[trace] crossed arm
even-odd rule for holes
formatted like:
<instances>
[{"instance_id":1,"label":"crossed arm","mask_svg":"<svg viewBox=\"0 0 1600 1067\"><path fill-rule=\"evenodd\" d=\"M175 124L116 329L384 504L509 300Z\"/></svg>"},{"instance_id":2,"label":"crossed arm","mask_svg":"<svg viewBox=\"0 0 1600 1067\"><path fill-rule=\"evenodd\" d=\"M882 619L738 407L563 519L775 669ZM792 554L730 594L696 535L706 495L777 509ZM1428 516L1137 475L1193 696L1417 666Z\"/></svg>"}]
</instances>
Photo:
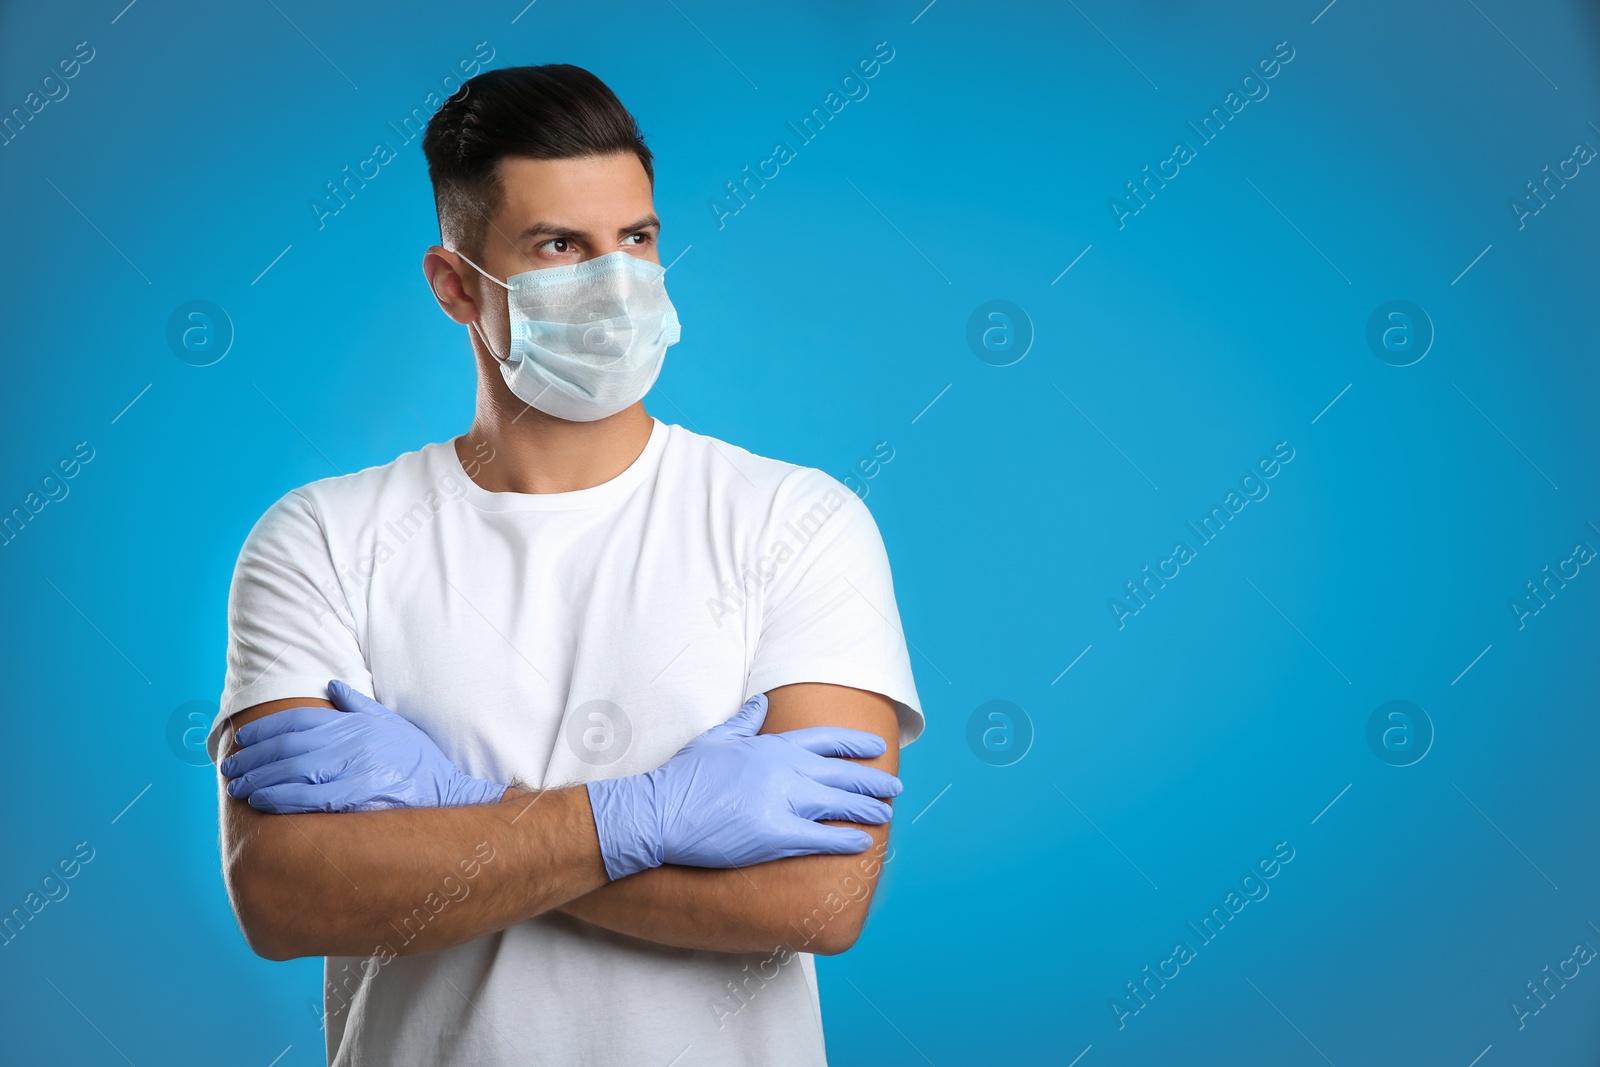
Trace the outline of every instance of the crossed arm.
<instances>
[{"instance_id":1,"label":"crossed arm","mask_svg":"<svg viewBox=\"0 0 1600 1067\"><path fill-rule=\"evenodd\" d=\"M499 804L330 814L268 815L228 796L219 774L224 877L242 928L254 951L273 960L316 955L374 955L387 944L396 955L449 947L553 910L619 933L674 947L731 952L767 951L779 947L820 954L842 953L858 938L881 870L889 826L861 824L875 844L863 854L797 856L744 868L716 869L663 865L610 883L602 863L586 790L582 786L540 791L509 789ZM898 730L892 702L883 695L832 684L802 683L772 689L763 734L819 725L849 726L885 736L885 755L860 762L898 773ZM232 727L291 706L332 706L321 699L263 703L232 716ZM426 923L407 922L426 903ZM230 732L223 754L234 749Z\"/></svg>"}]
</instances>

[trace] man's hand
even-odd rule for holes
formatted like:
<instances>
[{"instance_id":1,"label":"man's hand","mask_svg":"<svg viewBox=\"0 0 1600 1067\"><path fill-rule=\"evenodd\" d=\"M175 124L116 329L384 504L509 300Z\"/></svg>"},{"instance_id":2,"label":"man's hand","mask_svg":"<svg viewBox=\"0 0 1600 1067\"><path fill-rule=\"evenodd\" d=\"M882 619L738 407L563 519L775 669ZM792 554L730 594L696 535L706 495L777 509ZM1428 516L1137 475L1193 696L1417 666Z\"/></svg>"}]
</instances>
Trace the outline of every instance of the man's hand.
<instances>
[{"instance_id":1,"label":"man's hand","mask_svg":"<svg viewBox=\"0 0 1600 1067\"><path fill-rule=\"evenodd\" d=\"M877 797L897 796L904 788L896 775L834 757L877 757L885 752L886 741L876 734L840 727L822 726L758 736L769 706L766 694L756 694L731 718L691 740L662 767L644 774L591 781L588 789L606 871L613 880L667 863L696 867L735 868L801 855L860 853L874 843L864 830L822 825L818 820L832 819L868 824L888 823L893 809Z\"/></svg>"},{"instance_id":2,"label":"man's hand","mask_svg":"<svg viewBox=\"0 0 1600 1067\"><path fill-rule=\"evenodd\" d=\"M338 710L316 707L287 708L246 724L236 732L240 749L220 763L229 795L267 813L346 812L409 807L450 807L498 802L507 786L471 777L458 770L418 726L337 679L329 684L329 693Z\"/></svg>"},{"instance_id":3,"label":"man's hand","mask_svg":"<svg viewBox=\"0 0 1600 1067\"><path fill-rule=\"evenodd\" d=\"M831 955L850 950L860 935L881 874L890 859L889 826L840 822L830 824L866 833L875 843L866 852L846 855L804 855L736 869L720 870L668 864L606 884L555 909L564 915L615 932L670 947L735 953L770 952L776 945L797 952ZM861 762L891 774L899 773L898 721L893 701L879 693L828 683L794 683L775 687L767 694L771 705L761 729L771 734L800 731L817 726L847 726L873 733L885 743Z\"/></svg>"}]
</instances>

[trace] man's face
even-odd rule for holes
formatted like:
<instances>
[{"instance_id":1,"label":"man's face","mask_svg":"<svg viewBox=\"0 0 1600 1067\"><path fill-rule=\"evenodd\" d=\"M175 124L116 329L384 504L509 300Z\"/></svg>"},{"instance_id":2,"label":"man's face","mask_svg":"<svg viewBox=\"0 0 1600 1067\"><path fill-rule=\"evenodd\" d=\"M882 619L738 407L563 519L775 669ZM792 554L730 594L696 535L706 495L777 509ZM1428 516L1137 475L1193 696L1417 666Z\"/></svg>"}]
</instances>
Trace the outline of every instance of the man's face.
<instances>
[{"instance_id":1,"label":"man's face","mask_svg":"<svg viewBox=\"0 0 1600 1067\"><path fill-rule=\"evenodd\" d=\"M660 264L657 244L660 224L654 212L651 184L636 154L629 152L603 156L558 160L506 157L498 165L503 190L502 203L487 225L480 266L500 280L529 271L576 263L619 251ZM424 268L443 308L459 323L477 322L479 330L494 340L494 351L504 354L509 343L508 299L505 290L486 280L466 264L436 257L437 245L425 258Z\"/></svg>"},{"instance_id":2,"label":"man's face","mask_svg":"<svg viewBox=\"0 0 1600 1067\"><path fill-rule=\"evenodd\" d=\"M485 239L483 267L501 279L526 271L575 263L620 250L659 264L657 241L660 225L654 211L651 185L637 156L629 152L597 157L557 160L507 157L498 164L503 192L501 207L490 220Z\"/></svg>"}]
</instances>

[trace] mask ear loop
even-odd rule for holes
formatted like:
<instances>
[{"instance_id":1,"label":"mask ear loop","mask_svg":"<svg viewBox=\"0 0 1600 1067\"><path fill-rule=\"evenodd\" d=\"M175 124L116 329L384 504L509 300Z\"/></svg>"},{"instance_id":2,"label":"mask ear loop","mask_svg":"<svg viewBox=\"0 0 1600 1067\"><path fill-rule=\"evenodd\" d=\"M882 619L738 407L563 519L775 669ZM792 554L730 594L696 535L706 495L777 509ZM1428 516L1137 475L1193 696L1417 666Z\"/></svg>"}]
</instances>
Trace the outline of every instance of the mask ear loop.
<instances>
[{"instance_id":1,"label":"mask ear loop","mask_svg":"<svg viewBox=\"0 0 1600 1067\"><path fill-rule=\"evenodd\" d=\"M486 278L510 292L512 287L496 278L463 254L453 248L452 251ZM485 347L497 361L507 365L514 365L510 360L497 355L476 321L468 325L475 331Z\"/></svg>"}]
</instances>

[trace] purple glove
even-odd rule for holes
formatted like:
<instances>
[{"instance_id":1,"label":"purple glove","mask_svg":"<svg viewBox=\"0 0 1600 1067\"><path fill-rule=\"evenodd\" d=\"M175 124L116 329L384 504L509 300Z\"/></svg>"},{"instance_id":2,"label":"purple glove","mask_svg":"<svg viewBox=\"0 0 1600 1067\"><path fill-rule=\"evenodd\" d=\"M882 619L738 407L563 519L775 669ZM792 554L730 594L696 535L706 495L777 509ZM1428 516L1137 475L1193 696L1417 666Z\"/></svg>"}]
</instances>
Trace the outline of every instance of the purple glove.
<instances>
[{"instance_id":1,"label":"purple glove","mask_svg":"<svg viewBox=\"0 0 1600 1067\"><path fill-rule=\"evenodd\" d=\"M286 709L247 723L236 732L240 749L222 761L220 771L229 780L228 793L267 813L345 812L421 806L434 807L496 803L507 786L468 776L456 768L418 726L337 679L327 689L338 710L308 706Z\"/></svg>"},{"instance_id":2,"label":"purple glove","mask_svg":"<svg viewBox=\"0 0 1600 1067\"><path fill-rule=\"evenodd\" d=\"M887 749L882 736L842 727L816 727L758 736L769 706L765 694L757 694L731 718L693 739L661 767L646 773L587 782L604 865L612 880L665 863L714 868L742 867L788 856L860 853L872 845L872 836L860 829L820 825L818 819L880 824L890 821L892 808L878 797L892 797L903 791L900 779L882 770L831 757L877 757Z\"/></svg>"}]
</instances>

